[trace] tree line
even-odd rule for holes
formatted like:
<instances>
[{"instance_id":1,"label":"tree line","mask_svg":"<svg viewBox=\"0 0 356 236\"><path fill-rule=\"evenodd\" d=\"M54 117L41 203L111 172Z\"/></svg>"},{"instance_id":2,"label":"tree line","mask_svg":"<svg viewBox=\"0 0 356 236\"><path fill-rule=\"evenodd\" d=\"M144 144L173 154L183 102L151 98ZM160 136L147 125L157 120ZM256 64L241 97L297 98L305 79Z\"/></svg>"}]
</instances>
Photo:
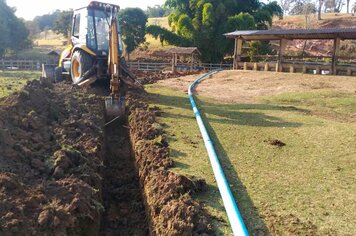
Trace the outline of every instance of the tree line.
<instances>
[{"instance_id":1,"label":"tree line","mask_svg":"<svg viewBox=\"0 0 356 236\"><path fill-rule=\"evenodd\" d=\"M325 11L340 11L344 3L349 7L349 0L312 0L288 0L270 1L266 4L256 0L167 0L163 6L149 7L145 12L138 8L128 8L120 11L120 24L122 28L123 38L129 54L145 41L146 33L151 34L162 42L177 46L197 46L202 53L202 61L215 62L220 62L226 53L231 53L233 48L233 41L225 38L224 33L239 30L268 29L272 24L272 20L274 16L282 17L288 14L307 14ZM11 50L20 50L31 45L30 36L34 36L42 31L51 29L57 33L66 36L71 27L73 14L73 10L62 11L57 10L50 14L35 17L33 21L25 22L14 15L16 10L6 5L6 0L0 0L0 52L0 56ZM153 17L168 16L170 30L154 25L146 26L148 16ZM266 42L253 42L250 46L250 55L270 53L271 50ZM356 5L350 9L356 11Z\"/></svg>"},{"instance_id":2,"label":"tree line","mask_svg":"<svg viewBox=\"0 0 356 236\"><path fill-rule=\"evenodd\" d=\"M29 33L27 29L23 20L19 19L15 16L16 8L10 8L7 4L5 0L0 0L0 56L3 56L5 54L10 54L14 51L20 50L29 47L31 43L28 37Z\"/></svg>"},{"instance_id":3,"label":"tree line","mask_svg":"<svg viewBox=\"0 0 356 236\"><path fill-rule=\"evenodd\" d=\"M320 21L322 13L340 13L346 4L346 13L348 14L351 12L356 13L356 3L350 7L350 0L279 0L279 4L283 11L284 15L288 14L293 15L303 15L306 11L314 13L318 13L318 18Z\"/></svg>"},{"instance_id":4,"label":"tree line","mask_svg":"<svg viewBox=\"0 0 356 236\"><path fill-rule=\"evenodd\" d=\"M150 34L164 42L178 46L197 46L202 53L202 57L203 61L214 62L219 62L223 60L225 54L231 52L233 48L233 41L228 39L222 34L237 30L243 30L266 29L271 26L273 16L283 16L282 10L276 1L270 2L266 4L256 0L197 0L193 1L179 0L166 0L165 6L173 10L168 18L171 31L155 25L148 26L146 31ZM256 52L267 49L266 45L259 45L255 44Z\"/></svg>"}]
</instances>

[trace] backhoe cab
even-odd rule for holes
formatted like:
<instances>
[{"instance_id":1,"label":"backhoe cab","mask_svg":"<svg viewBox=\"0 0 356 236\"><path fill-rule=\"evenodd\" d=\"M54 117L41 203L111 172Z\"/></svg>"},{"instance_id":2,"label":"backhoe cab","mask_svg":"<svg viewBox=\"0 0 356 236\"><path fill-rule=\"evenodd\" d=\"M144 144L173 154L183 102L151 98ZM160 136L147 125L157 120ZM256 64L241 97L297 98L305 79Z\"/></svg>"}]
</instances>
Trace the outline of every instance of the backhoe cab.
<instances>
[{"instance_id":1,"label":"backhoe cab","mask_svg":"<svg viewBox=\"0 0 356 236\"><path fill-rule=\"evenodd\" d=\"M124 47L122 41L118 19L119 6L93 1L86 7L75 10L73 16L72 28L68 47L61 53L58 67L55 70L55 80L59 81L66 77L70 77L74 84L79 85L87 85L92 83L99 79L110 80L110 87L111 93L105 104L110 115L122 114L124 107L124 96L127 86L142 87L127 69L126 64L122 56Z\"/></svg>"}]
</instances>

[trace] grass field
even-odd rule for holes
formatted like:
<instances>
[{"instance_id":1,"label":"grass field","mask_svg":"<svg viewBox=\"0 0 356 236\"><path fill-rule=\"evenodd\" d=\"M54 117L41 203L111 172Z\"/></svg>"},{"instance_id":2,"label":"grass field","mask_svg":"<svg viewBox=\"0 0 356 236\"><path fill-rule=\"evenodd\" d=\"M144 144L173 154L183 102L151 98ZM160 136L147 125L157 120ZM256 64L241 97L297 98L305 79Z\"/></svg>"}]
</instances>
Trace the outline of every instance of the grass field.
<instances>
[{"instance_id":1,"label":"grass field","mask_svg":"<svg viewBox=\"0 0 356 236\"><path fill-rule=\"evenodd\" d=\"M204 120L210 132L234 195L250 232L255 236L259 232L269 232L274 235L356 235L356 226L352 223L356 216L355 212L356 174L356 123L350 117L356 116L356 95L352 93L345 93L328 88L304 92L289 92L276 95L257 97L255 103L242 104L238 103L222 104L211 98L198 96L199 103ZM215 218L214 223L216 234L225 235L231 234L202 140L186 94L177 90L160 85L151 85L147 87L151 104L161 107L163 112L160 121L165 128L168 137L172 155L176 163L174 170L181 173L195 175L206 179L209 187L208 191L196 196ZM286 146L277 146L283 142Z\"/></svg>"},{"instance_id":2,"label":"grass field","mask_svg":"<svg viewBox=\"0 0 356 236\"><path fill-rule=\"evenodd\" d=\"M10 94L19 90L23 88L29 80L32 80L40 77L40 72L14 72L8 71L6 72L0 72L0 98L10 95Z\"/></svg>"}]
</instances>

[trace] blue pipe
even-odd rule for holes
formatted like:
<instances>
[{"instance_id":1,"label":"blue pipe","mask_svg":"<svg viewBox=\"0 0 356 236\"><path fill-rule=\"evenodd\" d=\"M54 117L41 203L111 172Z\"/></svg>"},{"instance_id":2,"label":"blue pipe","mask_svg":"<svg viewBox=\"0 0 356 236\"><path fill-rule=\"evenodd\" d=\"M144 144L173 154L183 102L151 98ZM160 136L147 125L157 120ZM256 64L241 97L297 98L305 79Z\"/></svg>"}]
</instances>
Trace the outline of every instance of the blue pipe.
<instances>
[{"instance_id":1,"label":"blue pipe","mask_svg":"<svg viewBox=\"0 0 356 236\"><path fill-rule=\"evenodd\" d=\"M192 83L189 87L188 91L189 99L191 103L197 122L205 144L212 167L214 174L224 205L234 236L248 236L248 232L242 218L230 189L222 168L219 162L217 155L213 146L213 141L211 140L200 114L194 99L193 96L192 89L205 78L212 75L217 73L222 70L215 70L205 74L201 76Z\"/></svg>"}]
</instances>

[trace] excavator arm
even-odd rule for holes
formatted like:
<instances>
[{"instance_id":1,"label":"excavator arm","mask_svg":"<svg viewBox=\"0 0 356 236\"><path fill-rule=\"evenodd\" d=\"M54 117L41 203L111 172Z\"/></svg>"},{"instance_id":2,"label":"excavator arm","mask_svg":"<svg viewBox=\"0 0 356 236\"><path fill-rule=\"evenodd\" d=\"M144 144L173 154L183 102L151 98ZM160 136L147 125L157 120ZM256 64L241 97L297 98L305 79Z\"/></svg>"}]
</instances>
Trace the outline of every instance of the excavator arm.
<instances>
[{"instance_id":1,"label":"excavator arm","mask_svg":"<svg viewBox=\"0 0 356 236\"><path fill-rule=\"evenodd\" d=\"M124 97L128 86L136 88L143 88L142 86L128 70L126 64L124 60L120 61L119 39L118 22L117 17L117 13L114 12L111 18L109 38L109 44L108 67L108 74L110 77L110 96L106 98L105 104L106 106L106 113L111 117L117 117L122 116L125 112Z\"/></svg>"}]
</instances>

